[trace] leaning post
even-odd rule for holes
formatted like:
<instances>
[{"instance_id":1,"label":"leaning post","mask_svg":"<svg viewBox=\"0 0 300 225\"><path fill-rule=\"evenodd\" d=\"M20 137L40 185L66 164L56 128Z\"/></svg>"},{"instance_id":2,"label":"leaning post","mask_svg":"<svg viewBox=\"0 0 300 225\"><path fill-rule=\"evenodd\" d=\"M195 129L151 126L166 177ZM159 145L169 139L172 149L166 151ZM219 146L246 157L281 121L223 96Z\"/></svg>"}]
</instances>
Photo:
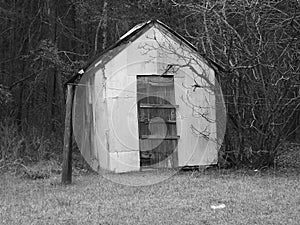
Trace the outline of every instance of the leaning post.
<instances>
[{"instance_id":1,"label":"leaning post","mask_svg":"<svg viewBox=\"0 0 300 225\"><path fill-rule=\"evenodd\" d=\"M73 134L72 127L72 111L73 105L74 91L75 87L73 84L69 84L68 83L67 88L66 110L65 117L64 140L63 155L62 174L62 178L61 183L65 185L70 184L71 184L72 180L72 138Z\"/></svg>"}]
</instances>

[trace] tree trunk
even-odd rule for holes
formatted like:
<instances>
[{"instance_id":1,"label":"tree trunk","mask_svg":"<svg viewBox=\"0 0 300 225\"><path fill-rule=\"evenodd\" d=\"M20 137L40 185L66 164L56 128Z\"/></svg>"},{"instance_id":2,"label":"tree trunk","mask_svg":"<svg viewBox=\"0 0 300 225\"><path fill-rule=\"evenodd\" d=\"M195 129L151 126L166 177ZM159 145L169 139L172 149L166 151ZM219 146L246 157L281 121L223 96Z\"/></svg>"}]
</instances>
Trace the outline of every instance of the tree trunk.
<instances>
[{"instance_id":1,"label":"tree trunk","mask_svg":"<svg viewBox=\"0 0 300 225\"><path fill-rule=\"evenodd\" d=\"M102 12L102 15L97 27L96 30L95 38L94 43L94 55L96 55L98 50L98 40L100 28L102 28L102 50L101 48L102 52L107 46L107 29L108 15L107 10L108 12L108 1L106 0L104 0Z\"/></svg>"},{"instance_id":2,"label":"tree trunk","mask_svg":"<svg viewBox=\"0 0 300 225\"><path fill-rule=\"evenodd\" d=\"M48 70L47 77L47 82L46 87L47 93L46 112L45 125L44 130L45 128L45 135L48 136L53 132L52 122L54 111L53 106L53 102L55 95L55 79L57 75L57 71L56 68L51 68ZM48 0L47 3L47 15L49 24L48 31L49 32L46 38L49 38L51 44L55 45L56 47L57 31L56 21L57 15L57 0Z\"/></svg>"},{"instance_id":3,"label":"tree trunk","mask_svg":"<svg viewBox=\"0 0 300 225\"><path fill-rule=\"evenodd\" d=\"M72 128L72 111L73 105L74 91L74 87L76 87L71 84L69 84L67 88L67 95L66 106L65 121L64 142L63 156L62 173L62 184L70 184L72 181L72 134L73 136Z\"/></svg>"}]
</instances>

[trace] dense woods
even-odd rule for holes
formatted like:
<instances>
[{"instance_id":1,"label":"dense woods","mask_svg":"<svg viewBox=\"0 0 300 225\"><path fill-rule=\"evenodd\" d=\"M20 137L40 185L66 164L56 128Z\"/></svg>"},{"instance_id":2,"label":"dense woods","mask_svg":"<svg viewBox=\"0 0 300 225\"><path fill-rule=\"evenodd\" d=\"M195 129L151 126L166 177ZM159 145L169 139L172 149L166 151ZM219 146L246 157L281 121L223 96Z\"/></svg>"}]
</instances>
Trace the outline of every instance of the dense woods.
<instances>
[{"instance_id":1,"label":"dense woods","mask_svg":"<svg viewBox=\"0 0 300 225\"><path fill-rule=\"evenodd\" d=\"M1 127L0 134L2 159L26 156L37 159L46 157L56 151L61 153L64 121L65 104L64 83L91 59L117 40L134 25L152 19L160 20L182 35L197 47L200 54L217 63L217 77L223 91L227 112L227 128L224 142L219 156L224 158L232 165L247 165L258 167L273 165L281 143L288 139L293 141L300 137L299 125L300 119L300 2L296 0L285 1L279 0L264 0L260 1L246 0L138 0L134 1L124 0L0 0L0 83Z\"/></svg>"}]
</instances>

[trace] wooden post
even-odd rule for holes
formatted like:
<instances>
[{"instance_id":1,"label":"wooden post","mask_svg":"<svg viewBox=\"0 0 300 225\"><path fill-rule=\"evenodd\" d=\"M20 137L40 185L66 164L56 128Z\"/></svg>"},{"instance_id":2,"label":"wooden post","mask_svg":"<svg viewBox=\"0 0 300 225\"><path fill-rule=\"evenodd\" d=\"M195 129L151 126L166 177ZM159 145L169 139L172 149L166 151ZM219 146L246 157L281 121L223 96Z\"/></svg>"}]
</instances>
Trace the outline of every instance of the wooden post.
<instances>
[{"instance_id":1,"label":"wooden post","mask_svg":"<svg viewBox=\"0 0 300 225\"><path fill-rule=\"evenodd\" d=\"M66 110L65 119L64 142L63 154L62 175L62 179L61 181L63 185L70 184L72 181L72 132L72 114L73 102L75 85L69 84L68 83L67 90Z\"/></svg>"}]
</instances>

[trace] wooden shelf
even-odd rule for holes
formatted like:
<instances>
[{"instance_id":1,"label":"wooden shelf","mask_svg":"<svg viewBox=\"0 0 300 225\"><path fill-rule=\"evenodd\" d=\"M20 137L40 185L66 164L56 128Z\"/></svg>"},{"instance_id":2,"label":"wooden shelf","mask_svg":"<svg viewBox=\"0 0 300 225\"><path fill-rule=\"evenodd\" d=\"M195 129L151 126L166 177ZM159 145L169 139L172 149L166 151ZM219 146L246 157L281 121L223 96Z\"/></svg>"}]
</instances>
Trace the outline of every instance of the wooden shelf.
<instances>
[{"instance_id":1,"label":"wooden shelf","mask_svg":"<svg viewBox=\"0 0 300 225\"><path fill-rule=\"evenodd\" d=\"M167 123L176 124L176 120L169 120L165 121L165 123Z\"/></svg>"},{"instance_id":2,"label":"wooden shelf","mask_svg":"<svg viewBox=\"0 0 300 225\"><path fill-rule=\"evenodd\" d=\"M176 124L176 120L167 120L165 121L151 121L151 123L163 123L172 124ZM149 123L149 120L140 120L137 122L142 123L147 123L145 124Z\"/></svg>"},{"instance_id":3,"label":"wooden shelf","mask_svg":"<svg viewBox=\"0 0 300 225\"><path fill-rule=\"evenodd\" d=\"M160 108L172 108L170 109L174 108L178 108L179 107L178 105L162 104L149 104L141 103L139 107L142 108L155 108L153 109Z\"/></svg>"},{"instance_id":4,"label":"wooden shelf","mask_svg":"<svg viewBox=\"0 0 300 225\"><path fill-rule=\"evenodd\" d=\"M148 139L155 140L153 139L164 140L176 140L180 138L180 136L169 136L163 137L163 136L147 135L143 135L139 138L142 139Z\"/></svg>"}]
</instances>

